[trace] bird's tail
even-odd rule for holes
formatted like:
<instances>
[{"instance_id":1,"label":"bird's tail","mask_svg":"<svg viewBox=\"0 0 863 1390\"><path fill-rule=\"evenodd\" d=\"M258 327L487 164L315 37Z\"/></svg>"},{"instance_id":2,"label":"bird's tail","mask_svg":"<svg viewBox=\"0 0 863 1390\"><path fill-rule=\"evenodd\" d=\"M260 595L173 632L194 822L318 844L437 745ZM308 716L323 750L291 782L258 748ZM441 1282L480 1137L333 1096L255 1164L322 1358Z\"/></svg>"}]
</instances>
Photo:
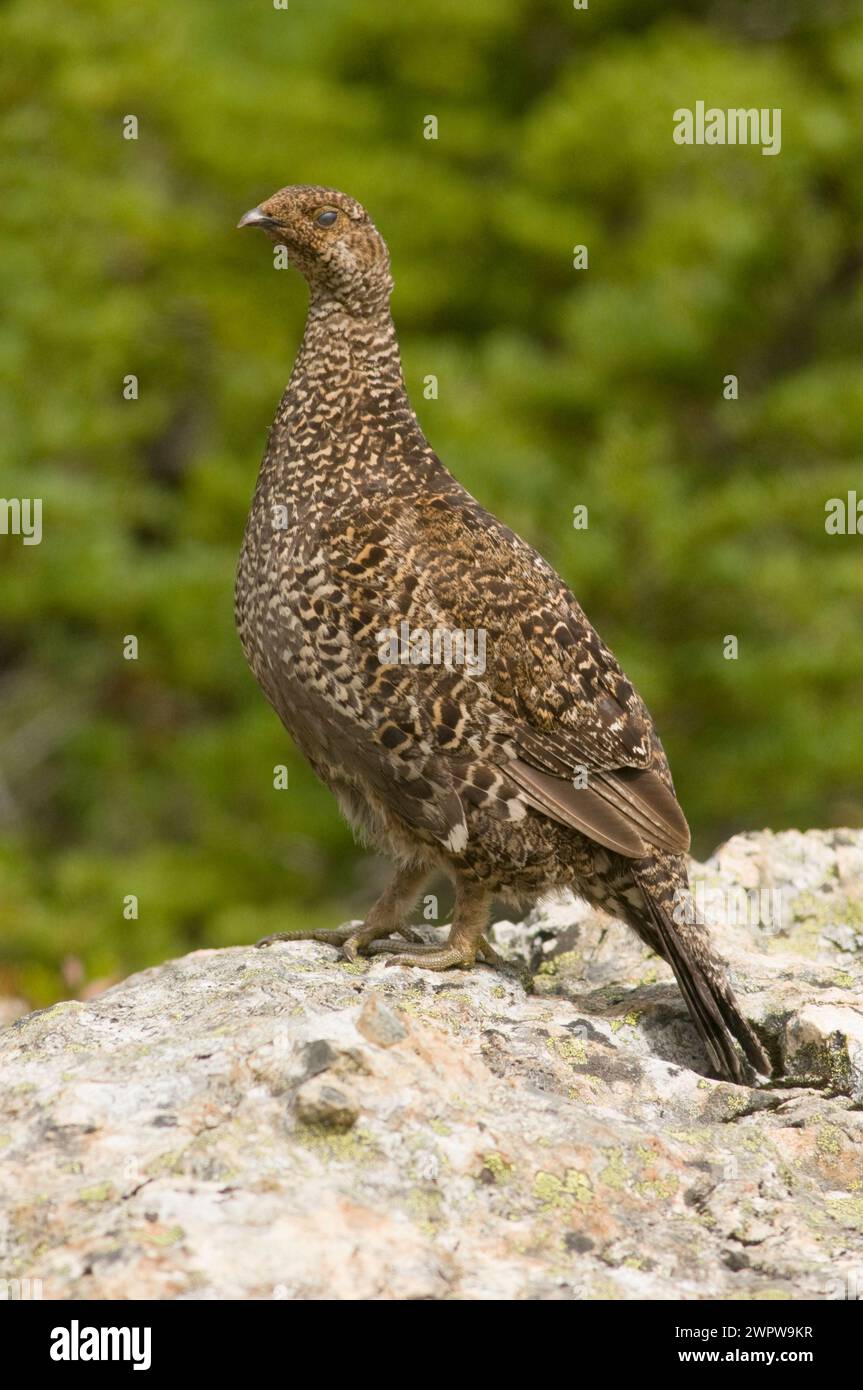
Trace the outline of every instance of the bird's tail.
<instances>
[{"instance_id":1,"label":"bird's tail","mask_svg":"<svg viewBox=\"0 0 863 1390\"><path fill-rule=\"evenodd\" d=\"M750 1024L743 1016L728 980L725 967L711 952L703 929L696 924L677 925L672 914L672 904L658 887L653 874L642 875L637 869L635 874L653 930L649 935L658 939L662 954L672 968L694 1023L703 1040L716 1071L727 1079L740 1084L750 1084L753 1072L765 1076L772 1075L771 1063Z\"/></svg>"}]
</instances>

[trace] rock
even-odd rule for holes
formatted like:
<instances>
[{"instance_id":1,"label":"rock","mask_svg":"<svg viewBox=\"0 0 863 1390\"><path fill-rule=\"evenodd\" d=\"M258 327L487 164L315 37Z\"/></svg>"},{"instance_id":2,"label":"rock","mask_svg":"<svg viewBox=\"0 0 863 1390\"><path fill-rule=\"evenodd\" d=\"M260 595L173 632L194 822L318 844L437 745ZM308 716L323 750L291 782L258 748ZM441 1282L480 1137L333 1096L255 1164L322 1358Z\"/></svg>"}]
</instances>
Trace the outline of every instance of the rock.
<instances>
[{"instance_id":1,"label":"rock","mask_svg":"<svg viewBox=\"0 0 863 1390\"><path fill-rule=\"evenodd\" d=\"M309 1125L317 1124L334 1130L347 1130L357 1121L360 1112L358 1103L352 1094L332 1084L322 1077L314 1077L302 1085L297 1091L295 1097L295 1108L298 1119L303 1123Z\"/></svg>"},{"instance_id":2,"label":"rock","mask_svg":"<svg viewBox=\"0 0 863 1390\"><path fill-rule=\"evenodd\" d=\"M786 1023L784 1052L786 1065L798 1072L818 1079L825 1076L830 1078L837 1090L845 1091L857 1101L863 1103L863 1015L852 1008L828 1004L808 1004L794 1013Z\"/></svg>"},{"instance_id":3,"label":"rock","mask_svg":"<svg viewBox=\"0 0 863 1390\"><path fill-rule=\"evenodd\" d=\"M786 1077L756 1090L713 1080L670 971L619 924L566 899L495 929L499 948L536 968L534 991L487 967L438 975L386 967L383 957L352 964L312 941L196 953L133 977L96 998L30 1014L0 1029L0 1267L6 1280L40 1279L44 1298L535 1299L840 1298L863 1286L861 939L863 935L863 832L837 831L739 836L692 873L727 923L715 930L743 1005Z\"/></svg>"},{"instance_id":4,"label":"rock","mask_svg":"<svg viewBox=\"0 0 863 1390\"><path fill-rule=\"evenodd\" d=\"M404 1040L407 1036L407 1030L399 1015L378 995L372 993L364 1003L357 1019L357 1029L366 1039L381 1046L388 1047Z\"/></svg>"}]
</instances>

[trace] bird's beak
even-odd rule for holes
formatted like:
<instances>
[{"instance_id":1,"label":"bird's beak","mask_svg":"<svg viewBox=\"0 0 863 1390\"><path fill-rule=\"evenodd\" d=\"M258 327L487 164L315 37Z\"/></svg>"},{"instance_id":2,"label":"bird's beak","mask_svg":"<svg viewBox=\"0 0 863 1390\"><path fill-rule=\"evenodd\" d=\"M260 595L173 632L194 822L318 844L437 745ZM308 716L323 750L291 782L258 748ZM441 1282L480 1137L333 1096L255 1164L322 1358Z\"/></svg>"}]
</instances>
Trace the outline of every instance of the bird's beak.
<instances>
[{"instance_id":1,"label":"bird's beak","mask_svg":"<svg viewBox=\"0 0 863 1390\"><path fill-rule=\"evenodd\" d=\"M260 207L254 207L243 215L237 225L238 228L243 228L249 226L260 227L266 229L271 228L277 225L274 219L265 214Z\"/></svg>"}]
</instances>

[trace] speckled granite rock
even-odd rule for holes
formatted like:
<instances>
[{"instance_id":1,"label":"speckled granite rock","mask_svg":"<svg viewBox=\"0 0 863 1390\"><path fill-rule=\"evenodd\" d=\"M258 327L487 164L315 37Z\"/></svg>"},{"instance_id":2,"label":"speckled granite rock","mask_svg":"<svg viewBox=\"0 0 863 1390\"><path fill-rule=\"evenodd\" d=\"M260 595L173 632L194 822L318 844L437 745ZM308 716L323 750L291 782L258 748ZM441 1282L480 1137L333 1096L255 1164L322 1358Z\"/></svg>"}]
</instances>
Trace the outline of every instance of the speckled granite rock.
<instances>
[{"instance_id":1,"label":"speckled granite rock","mask_svg":"<svg viewBox=\"0 0 863 1390\"><path fill-rule=\"evenodd\" d=\"M0 1280L41 1279L45 1297L370 1299L835 1298L863 1288L863 1047L860 969L863 928L863 833L839 832L738 836L694 875L708 887L782 890L762 922L718 931L742 1000L774 1056L803 1083L751 1090L712 1080L670 973L620 925L569 902L535 912L525 925L499 925L498 942L537 968L535 993L489 969L443 975L337 961L333 949L311 943L200 952L138 975L86 1004L70 1003L25 1017L0 1032Z\"/></svg>"}]
</instances>

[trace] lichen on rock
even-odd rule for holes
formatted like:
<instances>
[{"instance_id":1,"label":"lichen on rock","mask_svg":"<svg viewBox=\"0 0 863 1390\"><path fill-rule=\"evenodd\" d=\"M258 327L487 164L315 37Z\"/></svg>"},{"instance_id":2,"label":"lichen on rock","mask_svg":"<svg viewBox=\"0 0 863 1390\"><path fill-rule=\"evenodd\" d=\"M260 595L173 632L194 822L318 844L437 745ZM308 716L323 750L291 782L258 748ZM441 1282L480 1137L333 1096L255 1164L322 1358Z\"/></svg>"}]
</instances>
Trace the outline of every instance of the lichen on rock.
<instances>
[{"instance_id":1,"label":"lichen on rock","mask_svg":"<svg viewBox=\"0 0 863 1390\"><path fill-rule=\"evenodd\" d=\"M27 1015L0 1029L0 1272L5 1280L41 1279L45 1298L562 1299L834 1298L863 1284L863 1000L857 915L863 898L863 833L840 831L738 836L692 874L721 889L780 890L779 919L713 926L741 1003L778 1066L776 1083L755 1090L713 1080L671 973L623 926L570 900L537 908L524 923L498 924L497 945L535 972L534 991L487 967L438 975L372 960L346 975L330 947L308 942L196 953L133 977L97 998Z\"/></svg>"}]
</instances>

